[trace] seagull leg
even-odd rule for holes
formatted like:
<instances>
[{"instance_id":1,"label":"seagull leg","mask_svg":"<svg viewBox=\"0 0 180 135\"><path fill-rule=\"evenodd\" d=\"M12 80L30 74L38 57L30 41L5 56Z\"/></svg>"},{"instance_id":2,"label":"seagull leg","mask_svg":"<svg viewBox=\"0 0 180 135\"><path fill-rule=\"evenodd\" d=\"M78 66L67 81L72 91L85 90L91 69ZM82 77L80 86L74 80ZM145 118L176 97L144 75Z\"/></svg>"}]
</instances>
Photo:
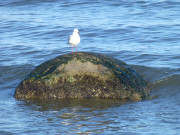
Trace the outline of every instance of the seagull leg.
<instances>
[{"instance_id":1,"label":"seagull leg","mask_svg":"<svg viewBox=\"0 0 180 135\"><path fill-rule=\"evenodd\" d=\"M73 52L73 45L72 47L72 54Z\"/></svg>"}]
</instances>

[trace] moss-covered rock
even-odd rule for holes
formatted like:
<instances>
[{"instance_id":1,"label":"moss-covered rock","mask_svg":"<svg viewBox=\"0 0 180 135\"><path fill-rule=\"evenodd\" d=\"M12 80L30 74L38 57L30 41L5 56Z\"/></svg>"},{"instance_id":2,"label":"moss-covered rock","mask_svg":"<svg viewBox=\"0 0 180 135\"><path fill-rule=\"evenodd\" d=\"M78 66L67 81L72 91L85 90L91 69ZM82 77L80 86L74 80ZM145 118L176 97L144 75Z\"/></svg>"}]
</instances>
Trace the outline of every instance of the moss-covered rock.
<instances>
[{"instance_id":1,"label":"moss-covered rock","mask_svg":"<svg viewBox=\"0 0 180 135\"><path fill-rule=\"evenodd\" d=\"M50 99L73 98L106 98L117 99L138 101L142 99L145 99L149 96L150 90L147 85L147 82L133 69L125 63L121 61L101 54L84 52L80 52L78 53L70 54L59 56L54 59L45 62L32 71L17 87L14 95L16 99L20 99L25 98L25 99L36 98Z\"/></svg>"}]
</instances>

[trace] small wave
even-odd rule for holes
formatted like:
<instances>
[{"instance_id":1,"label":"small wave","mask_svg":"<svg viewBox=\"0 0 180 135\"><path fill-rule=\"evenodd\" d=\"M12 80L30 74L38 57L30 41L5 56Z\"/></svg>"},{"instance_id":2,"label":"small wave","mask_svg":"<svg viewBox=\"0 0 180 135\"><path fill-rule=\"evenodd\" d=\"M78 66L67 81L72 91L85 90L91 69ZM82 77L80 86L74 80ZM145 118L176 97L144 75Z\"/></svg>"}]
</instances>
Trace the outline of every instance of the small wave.
<instances>
[{"instance_id":1,"label":"small wave","mask_svg":"<svg viewBox=\"0 0 180 135\"><path fill-rule=\"evenodd\" d=\"M49 0L8 0L6 1L0 4L3 4L1 5L15 6L19 6L32 5L42 4L44 2L52 2Z\"/></svg>"},{"instance_id":2,"label":"small wave","mask_svg":"<svg viewBox=\"0 0 180 135\"><path fill-rule=\"evenodd\" d=\"M154 88L162 87L166 87L173 86L174 89L174 85L176 87L180 87L180 74L176 74L171 76L170 76L166 78L160 80L154 83L153 82Z\"/></svg>"},{"instance_id":3,"label":"small wave","mask_svg":"<svg viewBox=\"0 0 180 135\"><path fill-rule=\"evenodd\" d=\"M152 95L158 96L160 98L168 98L169 102L176 100L179 100L180 92L180 84L179 82L180 78L180 74L176 74L171 76L170 76L160 80L154 83L153 84Z\"/></svg>"}]
</instances>

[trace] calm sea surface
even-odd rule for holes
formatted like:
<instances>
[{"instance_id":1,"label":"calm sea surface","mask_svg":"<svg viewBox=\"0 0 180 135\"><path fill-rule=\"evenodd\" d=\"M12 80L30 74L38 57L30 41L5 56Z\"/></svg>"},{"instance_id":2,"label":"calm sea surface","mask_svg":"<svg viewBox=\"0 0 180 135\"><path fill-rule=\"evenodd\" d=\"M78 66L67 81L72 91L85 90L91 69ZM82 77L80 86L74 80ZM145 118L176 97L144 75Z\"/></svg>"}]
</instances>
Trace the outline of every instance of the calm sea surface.
<instances>
[{"instance_id":1,"label":"calm sea surface","mask_svg":"<svg viewBox=\"0 0 180 135\"><path fill-rule=\"evenodd\" d=\"M0 134L5 135L43 135L47 134L51 135L66 134L99 134L140 135L178 135L180 132L180 0L80 0L4 0L0 2ZM95 52L102 53L113 57L123 61L129 64L147 80L152 83L153 89L151 95L157 97L151 100L132 103L133 102L124 103L118 100L95 99L46 101L41 100L37 101L18 101L13 98L16 86L37 66L42 63L59 55L66 54L71 52L71 47L67 43L68 36L71 34L74 28L78 28L80 32L81 42L78 46L78 51Z\"/></svg>"}]
</instances>

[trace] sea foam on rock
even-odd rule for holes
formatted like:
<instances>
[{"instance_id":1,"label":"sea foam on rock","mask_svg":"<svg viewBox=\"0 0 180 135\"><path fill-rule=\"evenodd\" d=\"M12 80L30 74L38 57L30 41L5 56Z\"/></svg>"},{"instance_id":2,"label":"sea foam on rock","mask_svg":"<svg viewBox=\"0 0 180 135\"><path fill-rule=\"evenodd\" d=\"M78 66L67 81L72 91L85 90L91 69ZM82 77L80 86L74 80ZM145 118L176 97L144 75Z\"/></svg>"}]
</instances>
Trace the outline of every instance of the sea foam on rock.
<instances>
[{"instance_id":1,"label":"sea foam on rock","mask_svg":"<svg viewBox=\"0 0 180 135\"><path fill-rule=\"evenodd\" d=\"M100 54L96 53L82 52L77 53L69 54L59 56L40 65L33 70L17 87L14 95L16 99L32 99L36 98L43 99L51 99L74 98L102 98L119 99L126 100L137 101L148 98L150 90L146 81L133 69L125 63L119 60Z\"/></svg>"}]
</instances>

